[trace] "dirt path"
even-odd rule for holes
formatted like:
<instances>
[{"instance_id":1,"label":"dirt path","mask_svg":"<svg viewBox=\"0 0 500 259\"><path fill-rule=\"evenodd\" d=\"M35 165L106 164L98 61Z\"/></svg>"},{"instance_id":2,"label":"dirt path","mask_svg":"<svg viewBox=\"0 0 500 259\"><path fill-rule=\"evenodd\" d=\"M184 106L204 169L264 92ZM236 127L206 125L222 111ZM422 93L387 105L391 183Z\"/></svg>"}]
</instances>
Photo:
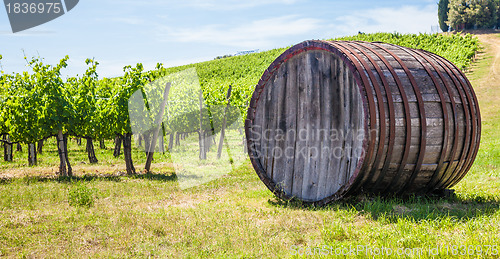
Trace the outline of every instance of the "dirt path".
<instances>
[{"instance_id":1,"label":"dirt path","mask_svg":"<svg viewBox=\"0 0 500 259\"><path fill-rule=\"evenodd\" d=\"M485 62L480 62L473 68L474 72L470 79L473 85L479 101L483 120L488 120L494 117L500 116L500 33L495 33L493 34L482 34L477 36L486 48L485 51L480 58L487 59L491 59L491 66L487 67L480 65Z\"/></svg>"},{"instance_id":2,"label":"dirt path","mask_svg":"<svg viewBox=\"0 0 500 259\"><path fill-rule=\"evenodd\" d=\"M490 50L493 55L493 60L492 65L490 68L490 77L497 78L500 74L500 70L499 72L500 66L500 34L484 34L482 35L477 35L481 42L485 43L490 45Z\"/></svg>"}]
</instances>

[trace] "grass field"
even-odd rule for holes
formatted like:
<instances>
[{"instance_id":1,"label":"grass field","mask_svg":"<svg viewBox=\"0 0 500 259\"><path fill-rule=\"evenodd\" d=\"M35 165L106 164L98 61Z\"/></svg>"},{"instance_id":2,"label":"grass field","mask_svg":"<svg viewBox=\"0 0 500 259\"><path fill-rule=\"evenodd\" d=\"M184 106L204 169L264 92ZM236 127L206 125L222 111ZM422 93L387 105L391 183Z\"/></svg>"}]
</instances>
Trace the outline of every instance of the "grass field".
<instances>
[{"instance_id":1,"label":"grass field","mask_svg":"<svg viewBox=\"0 0 500 259\"><path fill-rule=\"evenodd\" d=\"M216 180L190 189L181 189L167 156L155 155L154 173L126 176L120 173L125 169L121 158L112 157L112 143L107 143L108 150L96 149L100 164L88 166L84 145L70 144L71 159L77 176L71 179L51 177L57 168L57 155L51 139L47 145L37 167L28 168L26 154L16 152L14 164L0 163L0 175L6 178L0 182L0 255L10 257L160 257L243 257L247 258L276 257L300 257L312 254L322 258L337 254L341 257L377 258L463 258L498 258L500 254L500 115L500 38L498 34L479 35L485 47L469 75L479 98L483 122L481 147L477 159L468 175L455 188L456 197L444 198L411 197L406 199L360 196L321 208L307 207L295 202L285 202L276 199L259 180L248 161ZM144 163L144 154L138 149L134 149L134 161L139 170Z\"/></svg>"}]
</instances>

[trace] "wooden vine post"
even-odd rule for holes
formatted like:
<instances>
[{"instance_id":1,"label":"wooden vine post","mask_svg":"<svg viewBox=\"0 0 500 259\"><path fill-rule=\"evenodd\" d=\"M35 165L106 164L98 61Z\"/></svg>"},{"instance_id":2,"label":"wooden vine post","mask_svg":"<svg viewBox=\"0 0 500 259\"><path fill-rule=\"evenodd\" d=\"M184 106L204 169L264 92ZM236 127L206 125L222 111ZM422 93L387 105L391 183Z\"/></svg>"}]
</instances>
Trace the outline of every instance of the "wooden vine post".
<instances>
[{"instance_id":1,"label":"wooden vine post","mask_svg":"<svg viewBox=\"0 0 500 259\"><path fill-rule=\"evenodd\" d=\"M199 95L200 116L200 120L199 137L199 142L200 154L199 156L200 160L206 160L206 153L207 151L205 147L206 144L204 140L205 135L203 134L205 133L203 129L203 94L202 90L200 90Z\"/></svg>"},{"instance_id":2,"label":"wooden vine post","mask_svg":"<svg viewBox=\"0 0 500 259\"><path fill-rule=\"evenodd\" d=\"M9 162L11 162L13 159L13 155L12 148L13 150L13 145L14 144L10 143L10 136L7 134L6 133L3 137L4 147L4 161Z\"/></svg>"},{"instance_id":3,"label":"wooden vine post","mask_svg":"<svg viewBox=\"0 0 500 259\"><path fill-rule=\"evenodd\" d=\"M224 111L224 115L221 128L220 139L218 148L217 159L220 159L222 152L223 143L225 135L225 130L227 121L226 120L227 113L230 105L230 99L232 88L232 86L230 85L226 96L227 104Z\"/></svg>"},{"instance_id":4,"label":"wooden vine post","mask_svg":"<svg viewBox=\"0 0 500 259\"><path fill-rule=\"evenodd\" d=\"M72 168L69 162L67 148L67 136L62 133L62 130L59 130L58 133L57 138L57 142L58 152L60 160L59 173L60 176L72 176Z\"/></svg>"},{"instance_id":5,"label":"wooden vine post","mask_svg":"<svg viewBox=\"0 0 500 259\"><path fill-rule=\"evenodd\" d=\"M163 99L161 104L159 113L156 118L155 124L155 127L153 131L153 136L151 142L149 146L149 150L147 150L148 155L147 158L146 162L145 169L146 172L150 172L150 169L153 158L155 146L156 146L156 142L158 138L159 132L161 130L161 126L164 113L167 100L171 85L170 81L169 83L166 84L163 96Z\"/></svg>"}]
</instances>

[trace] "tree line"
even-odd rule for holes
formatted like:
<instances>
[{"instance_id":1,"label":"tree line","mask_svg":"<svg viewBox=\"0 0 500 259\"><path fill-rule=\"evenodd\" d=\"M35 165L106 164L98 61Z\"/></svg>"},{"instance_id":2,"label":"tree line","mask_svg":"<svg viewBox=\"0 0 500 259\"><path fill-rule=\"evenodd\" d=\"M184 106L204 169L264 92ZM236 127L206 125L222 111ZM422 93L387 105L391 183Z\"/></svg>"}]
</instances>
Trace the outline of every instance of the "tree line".
<instances>
[{"instance_id":1,"label":"tree line","mask_svg":"<svg viewBox=\"0 0 500 259\"><path fill-rule=\"evenodd\" d=\"M438 11L439 25L442 31L446 32L450 30L459 31L467 29L485 29L500 28L500 0L440 0L438 4Z\"/></svg>"}]
</instances>

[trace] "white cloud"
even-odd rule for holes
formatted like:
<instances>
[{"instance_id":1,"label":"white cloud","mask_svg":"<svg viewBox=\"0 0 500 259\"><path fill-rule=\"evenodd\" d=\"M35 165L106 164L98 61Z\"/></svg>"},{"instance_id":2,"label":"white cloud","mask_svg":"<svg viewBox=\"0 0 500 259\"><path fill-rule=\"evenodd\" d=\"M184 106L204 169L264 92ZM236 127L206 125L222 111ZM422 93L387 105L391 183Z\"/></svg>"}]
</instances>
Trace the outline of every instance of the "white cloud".
<instances>
[{"instance_id":1,"label":"white cloud","mask_svg":"<svg viewBox=\"0 0 500 259\"><path fill-rule=\"evenodd\" d=\"M130 5L140 7L149 6L149 7L153 6L162 7L168 6L173 7L185 7L202 9L213 10L222 10L222 11L243 9L262 6L275 5L289 5L294 4L303 0L250 0L246 1L240 0L186 0L182 1L174 0L150 0L146 1L128 0L107 0L116 4L130 6Z\"/></svg>"},{"instance_id":2,"label":"white cloud","mask_svg":"<svg viewBox=\"0 0 500 259\"><path fill-rule=\"evenodd\" d=\"M159 29L159 34L161 38L166 41L211 43L220 45L233 46L247 48L258 48L263 49L271 47L275 47L275 40L281 40L285 37L295 36L305 34L317 29L320 27L320 20L311 18L301 18L293 15L279 17L254 21L247 24L243 24L235 26L217 24L209 25L193 28L163 27Z\"/></svg>"},{"instance_id":3,"label":"white cloud","mask_svg":"<svg viewBox=\"0 0 500 259\"><path fill-rule=\"evenodd\" d=\"M123 23L131 25L135 25L144 24L144 20L140 18L134 17L116 17L118 18L114 18L111 20L121 23Z\"/></svg>"},{"instance_id":4,"label":"white cloud","mask_svg":"<svg viewBox=\"0 0 500 259\"><path fill-rule=\"evenodd\" d=\"M145 23L144 19L136 17L107 17L105 18L97 18L94 20L101 22L112 22L125 24L130 25L140 25Z\"/></svg>"},{"instance_id":5,"label":"white cloud","mask_svg":"<svg viewBox=\"0 0 500 259\"><path fill-rule=\"evenodd\" d=\"M408 33L431 32L431 26L437 26L437 4L422 6L405 6L394 8L380 8L356 11L336 18L329 24L321 19L301 17L297 15L290 15L254 21L244 24L213 24L194 27L174 27L159 25L157 31L158 39L169 42L179 42L192 43L196 42L250 49L263 49L279 47L285 42L294 42L307 39L318 38L329 38L337 36L356 34L359 30L366 33L379 32L393 32ZM225 2L235 2L232 0L225 0ZM290 1L288 0L276 0L280 1Z\"/></svg>"},{"instance_id":6,"label":"white cloud","mask_svg":"<svg viewBox=\"0 0 500 259\"><path fill-rule=\"evenodd\" d=\"M250 0L246 1L236 0L185 0L184 2L189 6L197 8L207 9L214 10L230 10L250 8L260 6L278 4L285 4L289 5L298 2L298 0Z\"/></svg>"},{"instance_id":7,"label":"white cloud","mask_svg":"<svg viewBox=\"0 0 500 259\"><path fill-rule=\"evenodd\" d=\"M406 33L431 32L431 26L435 26L438 24L437 17L437 4L433 4L421 8L414 6L405 6L398 8L380 8L364 11L359 11L343 16L337 18L335 24L331 25L332 30L343 35L356 33L356 32L360 31L368 33L377 32L392 32L396 31L402 33Z\"/></svg>"},{"instance_id":8,"label":"white cloud","mask_svg":"<svg viewBox=\"0 0 500 259\"><path fill-rule=\"evenodd\" d=\"M56 31L40 29L38 28L34 28L32 29L20 32L14 33L11 32L13 31L0 31L0 36L15 37L31 37L44 36L57 33L56 32Z\"/></svg>"}]
</instances>

